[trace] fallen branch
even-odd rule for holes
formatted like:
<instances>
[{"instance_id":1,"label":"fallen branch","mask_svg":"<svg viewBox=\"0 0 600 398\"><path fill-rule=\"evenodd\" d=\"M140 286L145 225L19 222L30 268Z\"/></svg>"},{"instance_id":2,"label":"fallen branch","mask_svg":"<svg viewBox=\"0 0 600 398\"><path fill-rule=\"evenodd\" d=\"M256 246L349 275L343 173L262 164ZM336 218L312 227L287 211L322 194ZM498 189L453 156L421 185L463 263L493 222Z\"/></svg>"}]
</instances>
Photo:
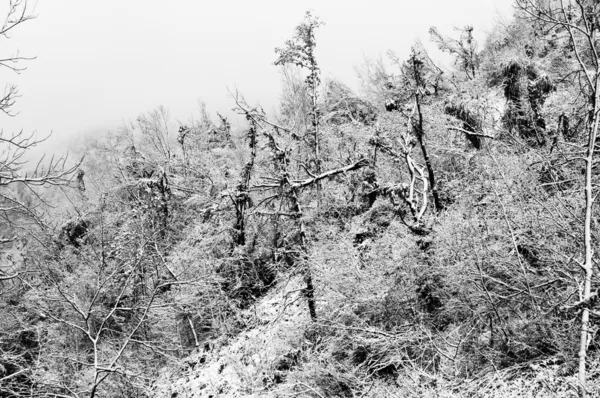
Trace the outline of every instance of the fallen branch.
<instances>
[{"instance_id":1,"label":"fallen branch","mask_svg":"<svg viewBox=\"0 0 600 398\"><path fill-rule=\"evenodd\" d=\"M462 128L451 126L446 126L447 129L454 130L458 131L471 136L475 136L493 139L496 137L482 133L480 133L472 132Z\"/></svg>"},{"instance_id":2,"label":"fallen branch","mask_svg":"<svg viewBox=\"0 0 600 398\"><path fill-rule=\"evenodd\" d=\"M290 186L291 189L299 189L304 188L324 179L333 177L333 176L355 170L369 165L369 161L363 158L353 164L349 165L336 169L330 170L326 172L308 179L299 182L291 183Z\"/></svg>"}]
</instances>

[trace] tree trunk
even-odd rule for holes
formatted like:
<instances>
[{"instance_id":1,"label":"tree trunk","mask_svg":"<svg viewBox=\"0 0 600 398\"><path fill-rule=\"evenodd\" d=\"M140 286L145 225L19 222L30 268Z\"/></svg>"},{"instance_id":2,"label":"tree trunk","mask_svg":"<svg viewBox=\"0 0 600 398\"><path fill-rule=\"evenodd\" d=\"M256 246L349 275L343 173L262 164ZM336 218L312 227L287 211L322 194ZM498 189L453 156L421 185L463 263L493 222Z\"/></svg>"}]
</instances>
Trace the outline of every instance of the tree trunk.
<instances>
[{"instance_id":1,"label":"tree trunk","mask_svg":"<svg viewBox=\"0 0 600 398\"><path fill-rule=\"evenodd\" d=\"M589 331L589 299L591 295L591 290L593 271L593 262L592 258L593 252L592 243L591 228L593 204L594 200L592 181L594 149L598 133L599 115L600 110L599 107L600 79L596 78L596 85L594 94L592 100L592 110L590 124L590 129L588 135L588 144L586 158L586 170L585 193L586 197L584 229L585 263L584 262L585 278L582 300L588 302L583 308L581 323L581 328L579 358L579 370L578 375L579 393L580 397L587 397L586 376L586 361Z\"/></svg>"},{"instance_id":2,"label":"tree trunk","mask_svg":"<svg viewBox=\"0 0 600 398\"><path fill-rule=\"evenodd\" d=\"M423 140L424 133L423 120L423 116L421 106L421 90L424 89L424 85L422 81L421 72L417 64L419 61L413 53L412 60L413 71L416 84L415 98L415 102L417 114L417 120L416 125L413 121L413 127L427 168L429 183L434 201L435 211L439 213L442 209L442 205L437 190L437 184L436 186L434 171Z\"/></svg>"}]
</instances>

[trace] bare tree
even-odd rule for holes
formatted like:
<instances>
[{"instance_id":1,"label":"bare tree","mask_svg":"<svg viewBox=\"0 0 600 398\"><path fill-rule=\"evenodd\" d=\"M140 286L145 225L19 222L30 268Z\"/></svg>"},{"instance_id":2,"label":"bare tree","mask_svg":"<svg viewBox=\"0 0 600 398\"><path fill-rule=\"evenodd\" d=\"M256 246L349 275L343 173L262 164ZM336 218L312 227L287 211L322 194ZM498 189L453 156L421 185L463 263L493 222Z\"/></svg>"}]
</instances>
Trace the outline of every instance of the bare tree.
<instances>
[{"instance_id":1,"label":"bare tree","mask_svg":"<svg viewBox=\"0 0 600 398\"><path fill-rule=\"evenodd\" d=\"M587 113L585 120L587 144L585 152L576 157L585 163L585 178L583 188L585 193L583 229L583 261L579 262L584 275L583 286L580 286L580 301L570 308L581 309L581 327L580 336L578 386L581 398L588 396L586 368L587 349L590 343L590 307L595 296L592 292L592 282L594 267L592 235L592 222L594 202L598 192L593 180L594 174L593 170L600 118L600 46L598 41L600 33L600 2L591 0L551 0L547 1L537 0L518 0L517 5L525 17L538 24L544 24L569 43L575 58L574 67L581 95L586 99Z\"/></svg>"},{"instance_id":2,"label":"bare tree","mask_svg":"<svg viewBox=\"0 0 600 398\"><path fill-rule=\"evenodd\" d=\"M9 0L8 10L5 18L0 28L0 38L9 39L12 32L16 27L34 18L31 7L29 7L28 0ZM0 110L7 115L12 116L16 114L11 110L15 103L15 99L19 96L17 86L8 83L5 88L4 93L0 98ZM30 60L34 58L20 56L18 53L15 55L0 55L0 69L7 68L18 74L27 68L21 66L21 61Z\"/></svg>"},{"instance_id":3,"label":"bare tree","mask_svg":"<svg viewBox=\"0 0 600 398\"><path fill-rule=\"evenodd\" d=\"M422 153L423 158L426 166L429 179L429 183L433 198L435 207L438 212L442 210L442 205L439 196L435 179L435 175L429 155L424 140L425 133L424 128L424 118L422 109L423 105L423 97L426 90L426 84L424 80L424 75L423 71L424 63L416 49L414 49L410 59L410 67L415 86L413 91L414 103L409 120Z\"/></svg>"},{"instance_id":4,"label":"bare tree","mask_svg":"<svg viewBox=\"0 0 600 398\"><path fill-rule=\"evenodd\" d=\"M46 211L49 205L45 198L44 189L50 187L83 186L83 173L79 173L80 178L75 181L75 174L81 162L71 163L66 156L52 157L48 159L44 156L36 163L31 164L28 154L33 148L42 144L49 137L37 138L34 133L0 131L0 254L4 254L5 249L18 249L15 243L17 237L25 235L32 236L40 242L47 242L40 236L48 231ZM39 345L40 335L35 335L31 323L23 322L16 315L15 322L3 322L0 326L1 343L0 364L3 373L0 382L0 395L15 396L22 396L31 380L31 375ZM24 254L21 261L15 261L3 256L0 262L0 300L2 300L2 317L10 317L16 314L6 309L4 301L12 296L21 298L30 280L27 275L33 271ZM9 0L4 18L0 20L0 41L9 39L21 24L33 19L31 3L26 0ZM10 117L16 114L13 108L19 91L15 85L6 84L4 93L0 95L0 117ZM5 68L17 74L26 69L21 62L34 59L17 55L0 55L0 70ZM22 336L29 336L26 345L22 344Z\"/></svg>"},{"instance_id":5,"label":"bare tree","mask_svg":"<svg viewBox=\"0 0 600 398\"><path fill-rule=\"evenodd\" d=\"M148 143L148 147L155 151L159 155L165 166L167 168L170 163L172 155L170 129L171 127L169 111L163 106L159 106L157 109L147 114L138 117L137 121L143 140Z\"/></svg>"},{"instance_id":6,"label":"bare tree","mask_svg":"<svg viewBox=\"0 0 600 398\"><path fill-rule=\"evenodd\" d=\"M442 36L435 27L430 27L430 34L432 41L438 45L439 49L450 54L455 57L455 64L460 67L462 71L466 74L467 78L471 80L475 78L477 69L480 63L480 58L478 52L477 44L473 38L473 26L466 26L457 30L461 33L459 39Z\"/></svg>"},{"instance_id":7,"label":"bare tree","mask_svg":"<svg viewBox=\"0 0 600 398\"><path fill-rule=\"evenodd\" d=\"M412 222L407 222L406 217L402 217L402 221L413 231L418 230L422 227L422 219L428 207L428 181L425 168L421 166L413 159L412 150L415 145L414 138L411 133L412 131L412 123L409 117L407 129L401 133L400 153L397 153L378 128L375 135L371 140L371 144L395 160L401 162L403 161L408 169L409 179L408 183L404 182L400 184L381 187L378 189L378 193L389 198L394 204L396 199L400 199L409 207L412 217Z\"/></svg>"},{"instance_id":8,"label":"bare tree","mask_svg":"<svg viewBox=\"0 0 600 398\"><path fill-rule=\"evenodd\" d=\"M70 165L66 156L56 158L52 157L48 163L43 156L33 167L29 165L26 155L31 149L43 143L48 137L37 139L34 134L26 134L22 131L7 133L0 129L0 223L5 225L4 234L0 235L0 245L14 241L13 231L19 228L18 221L23 219L32 220L38 225L42 225L42 213L39 205L44 202L36 187L50 186L69 185L79 164ZM5 17L0 26L0 40L9 39L17 27L34 18L32 7L28 0L10 0L7 9ZM19 92L15 85L7 84L4 94L0 98L0 111L8 116L13 116L17 113L12 110ZM18 74L26 69L21 63L34 58L17 55L0 55L0 70L6 68ZM26 193L35 200L28 200L17 193L18 188Z\"/></svg>"},{"instance_id":9,"label":"bare tree","mask_svg":"<svg viewBox=\"0 0 600 398\"><path fill-rule=\"evenodd\" d=\"M271 161L273 166L272 175L264 176L261 181L249 189L255 192L268 192L267 197L259 201L254 212L258 214L274 217L277 223L280 217L286 217L294 221L297 233L297 243L299 247L299 258L304 259L302 271L306 287L304 292L307 299L307 305L311 319L315 321L317 317L314 282L310 265L307 260L309 247L306 234L305 215L300 198L301 191L312 186L317 186L322 181L342 174L369 166L370 162L366 159L362 158L350 164L317 174L312 173L305 164L301 163L297 166L305 171L309 177L304 179L293 179L293 160L291 156L293 149L282 145L278 143L277 136L280 130L289 132L290 130L269 121L262 110L249 107L240 95L235 96L238 111L245 115L251 126L250 130L251 148L253 152L251 156L251 161L246 167L253 167L255 155L256 136L259 131L267 140L267 148L271 154ZM267 211L261 210L274 201L279 201L275 211ZM239 221L240 214L239 207L236 203L236 209Z\"/></svg>"},{"instance_id":10,"label":"bare tree","mask_svg":"<svg viewBox=\"0 0 600 398\"><path fill-rule=\"evenodd\" d=\"M440 73L433 64L425 52L415 46L408 61L402 63L393 55L393 61L399 65L401 70L401 79L397 82L387 81L386 86L392 98L387 100L386 107L387 112L397 112L408 120L408 126L412 138L403 137L405 145L409 143L413 146L419 146L427 174L428 183L424 183L423 189L431 191L435 210L439 213L443 208L438 191L435 173L425 140L425 123L424 110L427 93L436 91L437 82L432 83L430 80L439 80ZM429 80L427 74L433 71L433 78ZM408 153L405 147L403 153Z\"/></svg>"}]
</instances>

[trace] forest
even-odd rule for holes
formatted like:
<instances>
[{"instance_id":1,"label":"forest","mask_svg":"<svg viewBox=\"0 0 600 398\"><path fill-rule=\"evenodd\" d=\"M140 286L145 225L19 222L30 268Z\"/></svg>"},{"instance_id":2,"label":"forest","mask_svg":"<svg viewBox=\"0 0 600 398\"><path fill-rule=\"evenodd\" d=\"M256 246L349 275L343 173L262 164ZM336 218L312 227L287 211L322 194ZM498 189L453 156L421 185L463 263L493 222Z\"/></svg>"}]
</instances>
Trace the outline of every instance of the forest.
<instances>
[{"instance_id":1,"label":"forest","mask_svg":"<svg viewBox=\"0 0 600 398\"><path fill-rule=\"evenodd\" d=\"M495 26L482 44L476 41L471 25L447 33L431 27L429 40L454 63L445 69L418 41L407 56L368 61L359 69L361 89L355 93L341 81L323 78L315 51L323 21L308 11L289 39L274 49L272 62L280 67L283 87L276 112L267 112L240 91L231 91L231 106L244 122L244 129L233 128L231 119L203 104L198 118L186 124L175 123L164 106L143 114L115 130L86 141L76 155L28 160L28 153L47 139L25 132L1 131L0 145L0 397L391 397L600 397L599 221L596 200L600 191L596 145L600 120L600 3L596 0L515 0L513 20ZM27 0L13 0L0 31L1 42L33 18ZM12 115L19 88L8 84L0 101L0 118ZM33 59L2 55L0 67L18 72Z\"/></svg>"}]
</instances>

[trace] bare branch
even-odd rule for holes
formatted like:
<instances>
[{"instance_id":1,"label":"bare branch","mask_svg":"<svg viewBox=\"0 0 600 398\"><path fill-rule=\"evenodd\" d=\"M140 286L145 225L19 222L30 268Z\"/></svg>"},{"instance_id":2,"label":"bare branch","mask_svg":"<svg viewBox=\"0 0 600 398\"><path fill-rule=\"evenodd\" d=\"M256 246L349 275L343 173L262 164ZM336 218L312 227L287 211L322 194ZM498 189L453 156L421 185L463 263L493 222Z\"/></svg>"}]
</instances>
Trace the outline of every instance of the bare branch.
<instances>
[{"instance_id":1,"label":"bare branch","mask_svg":"<svg viewBox=\"0 0 600 398\"><path fill-rule=\"evenodd\" d=\"M323 179L330 178L336 175L344 173L368 166L370 164L368 160L363 158L356 162L350 165L345 166L337 169L330 170L319 175L302 181L290 184L291 189L301 189L311 185Z\"/></svg>"},{"instance_id":2,"label":"bare branch","mask_svg":"<svg viewBox=\"0 0 600 398\"><path fill-rule=\"evenodd\" d=\"M447 129L454 130L461 132L467 135L474 136L484 137L486 138L495 139L495 137L493 136L482 133L478 133L469 131L462 128L451 126L446 126Z\"/></svg>"}]
</instances>

